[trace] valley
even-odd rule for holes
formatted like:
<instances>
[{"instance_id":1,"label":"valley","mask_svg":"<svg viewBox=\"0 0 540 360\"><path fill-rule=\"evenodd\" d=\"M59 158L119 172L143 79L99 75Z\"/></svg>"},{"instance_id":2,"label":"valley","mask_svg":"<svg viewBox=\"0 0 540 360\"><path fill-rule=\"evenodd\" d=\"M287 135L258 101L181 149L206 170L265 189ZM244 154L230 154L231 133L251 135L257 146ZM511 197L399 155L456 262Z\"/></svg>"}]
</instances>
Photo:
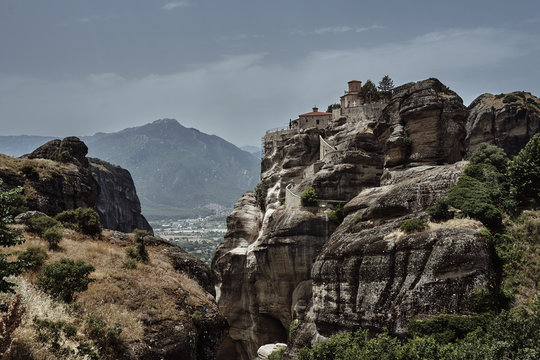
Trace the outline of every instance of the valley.
<instances>
[{"instance_id":1,"label":"valley","mask_svg":"<svg viewBox=\"0 0 540 360\"><path fill-rule=\"evenodd\" d=\"M168 240L174 244L180 246L190 254L205 262L209 267L216 248L221 242L227 230L225 218L223 215L214 215L212 216L183 219L167 219L150 221L150 224L154 230L154 234L159 237Z\"/></svg>"}]
</instances>

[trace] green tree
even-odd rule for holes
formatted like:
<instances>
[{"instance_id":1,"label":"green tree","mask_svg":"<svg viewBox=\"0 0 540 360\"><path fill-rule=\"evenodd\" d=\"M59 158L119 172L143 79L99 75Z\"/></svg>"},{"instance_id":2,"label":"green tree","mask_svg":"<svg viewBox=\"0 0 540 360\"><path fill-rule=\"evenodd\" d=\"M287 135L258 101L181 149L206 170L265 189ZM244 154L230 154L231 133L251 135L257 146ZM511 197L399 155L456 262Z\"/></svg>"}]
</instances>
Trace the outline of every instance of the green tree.
<instances>
[{"instance_id":1,"label":"green tree","mask_svg":"<svg viewBox=\"0 0 540 360\"><path fill-rule=\"evenodd\" d=\"M20 244L24 241L19 233L9 228L8 226L13 220L11 212L11 206L14 198L23 191L21 188L16 188L11 190L0 192L0 246L4 247L8 247ZM19 274L21 270L18 262L11 262L7 261L8 254L2 254L0 257L0 292L12 292L14 284L4 279L11 275ZM0 178L0 186L3 182Z\"/></svg>"},{"instance_id":2,"label":"green tree","mask_svg":"<svg viewBox=\"0 0 540 360\"><path fill-rule=\"evenodd\" d=\"M523 149L512 160L508 168L508 174L512 188L513 193L516 199L522 203L530 203L534 206L540 205L540 134L535 134Z\"/></svg>"},{"instance_id":3,"label":"green tree","mask_svg":"<svg viewBox=\"0 0 540 360\"><path fill-rule=\"evenodd\" d=\"M394 84L392 79L387 75L386 74L378 84L378 90L384 93L391 93L394 87Z\"/></svg>"},{"instance_id":4,"label":"green tree","mask_svg":"<svg viewBox=\"0 0 540 360\"><path fill-rule=\"evenodd\" d=\"M371 80L367 80L365 84L362 87L359 94L361 96L368 102L376 101L379 99L379 95L380 95L375 85Z\"/></svg>"},{"instance_id":5,"label":"green tree","mask_svg":"<svg viewBox=\"0 0 540 360\"><path fill-rule=\"evenodd\" d=\"M342 106L338 103L333 103L335 104L328 105L326 112L332 113L331 112L335 109L340 109L341 107Z\"/></svg>"},{"instance_id":6,"label":"green tree","mask_svg":"<svg viewBox=\"0 0 540 360\"><path fill-rule=\"evenodd\" d=\"M68 303L72 302L74 298L74 293L84 291L88 288L89 283L94 280L89 278L90 273L96 269L91 265L87 264L80 260L76 261L64 257L61 261L44 266L37 283L42 290L56 298L60 299Z\"/></svg>"},{"instance_id":7,"label":"green tree","mask_svg":"<svg viewBox=\"0 0 540 360\"><path fill-rule=\"evenodd\" d=\"M315 191L313 187L309 186L311 187L306 188L301 195L301 202L303 206L317 206L318 202L317 201L317 196Z\"/></svg>"}]
</instances>

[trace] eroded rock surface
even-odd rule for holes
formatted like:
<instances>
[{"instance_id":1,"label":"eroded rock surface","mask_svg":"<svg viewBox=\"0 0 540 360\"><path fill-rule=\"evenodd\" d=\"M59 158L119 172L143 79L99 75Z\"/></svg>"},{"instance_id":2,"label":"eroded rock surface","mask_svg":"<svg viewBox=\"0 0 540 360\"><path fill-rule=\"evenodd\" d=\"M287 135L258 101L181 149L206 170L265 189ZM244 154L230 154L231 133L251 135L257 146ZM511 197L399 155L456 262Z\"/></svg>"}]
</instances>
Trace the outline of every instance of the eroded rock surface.
<instances>
[{"instance_id":1,"label":"eroded rock surface","mask_svg":"<svg viewBox=\"0 0 540 360\"><path fill-rule=\"evenodd\" d=\"M268 209L263 223L263 215L257 206L254 194L248 192L237 203L234 210L227 220L228 230L224 240L217 249L212 265L218 284L218 304L230 327L228 339L223 343L217 359L243 359L250 360L256 357L259 346L264 344L287 341L289 325L295 311L304 311L311 297L310 275L312 263L332 230L324 214L316 214L306 211L288 211L283 207Z\"/></svg>"},{"instance_id":2,"label":"eroded rock surface","mask_svg":"<svg viewBox=\"0 0 540 360\"><path fill-rule=\"evenodd\" d=\"M382 114L374 128L374 132L380 143L384 146L386 167L392 167L408 163L425 164L434 164L451 163L461 160L465 153L464 141L465 137L465 125L467 117L467 110L460 97L437 80L432 78L414 83L409 83L395 88L390 102L383 110Z\"/></svg>"},{"instance_id":3,"label":"eroded rock surface","mask_svg":"<svg viewBox=\"0 0 540 360\"><path fill-rule=\"evenodd\" d=\"M433 224L426 230L418 233L406 234L398 229L407 218L427 218L426 209L440 198L445 196L449 188L458 180L465 163L443 166L425 166L387 173L386 185L376 188L365 189L345 206L346 218L333 234L315 261L312 271L312 301L310 309L299 316L300 326L289 343L288 355L294 354L301 347L311 345L341 331L350 331L361 327L379 331L385 328L395 334L405 334L411 317L417 315L433 315L445 311L456 314L466 314L468 310L468 294L476 287L486 285L492 276L491 256L488 247L479 231L482 225L476 221L461 222L452 221L441 224Z\"/></svg>"},{"instance_id":4,"label":"eroded rock surface","mask_svg":"<svg viewBox=\"0 0 540 360\"><path fill-rule=\"evenodd\" d=\"M145 218L141 213L141 206L138 198L133 180L129 171L99 159L90 158L89 162L92 175L100 187L100 191L95 203L94 208L100 216L100 220L104 228L117 230L124 232L131 232L136 229L145 230L153 232L151 227Z\"/></svg>"},{"instance_id":5,"label":"eroded rock surface","mask_svg":"<svg viewBox=\"0 0 540 360\"><path fill-rule=\"evenodd\" d=\"M503 148L508 155L514 156L525 146L532 136L540 131L540 99L526 92L512 92L514 93L496 95L484 94L475 99L469 106L469 114L467 122L467 136L466 141L468 153L472 153L480 143L486 142Z\"/></svg>"}]
</instances>

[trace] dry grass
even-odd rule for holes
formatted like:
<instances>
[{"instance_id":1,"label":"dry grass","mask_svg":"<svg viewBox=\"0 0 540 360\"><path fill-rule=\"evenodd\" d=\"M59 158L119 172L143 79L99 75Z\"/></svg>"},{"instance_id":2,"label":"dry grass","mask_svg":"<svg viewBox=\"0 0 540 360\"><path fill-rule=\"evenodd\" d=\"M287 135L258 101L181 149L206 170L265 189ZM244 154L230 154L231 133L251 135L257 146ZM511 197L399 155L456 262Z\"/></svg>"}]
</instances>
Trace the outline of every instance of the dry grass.
<instances>
[{"instance_id":1,"label":"dry grass","mask_svg":"<svg viewBox=\"0 0 540 360\"><path fill-rule=\"evenodd\" d=\"M28 310L21 326L17 331L17 335L21 341L28 344L27 348L38 359L61 358L52 356L36 339L36 333L32 325L33 316L77 324L79 331L76 341L88 341L84 332L86 319L89 314L100 316L109 327L118 323L122 329L121 338L126 343L144 342L145 325L144 320L150 317L153 321L182 322L189 321L189 314L196 309L202 307L209 309L215 308L214 299L205 292L197 282L175 271L166 255L160 251L162 247L148 247L150 259L148 264L138 263L135 269L124 269L125 251L126 245L133 245L133 241L114 241L110 232L104 232L101 240L97 240L65 228L59 251L47 251L49 257L46 264L58 261L63 258L81 260L94 266L96 270L89 276L94 280L85 291L76 295L76 306L70 306L59 303L36 288L35 283L40 274L26 273L17 278L18 287L17 292L23 293L23 300ZM39 246L46 250L48 244L40 238L25 233L26 241L20 245L0 250L12 254L11 260L30 246ZM66 342L66 346L75 347L75 343Z\"/></svg>"}]
</instances>

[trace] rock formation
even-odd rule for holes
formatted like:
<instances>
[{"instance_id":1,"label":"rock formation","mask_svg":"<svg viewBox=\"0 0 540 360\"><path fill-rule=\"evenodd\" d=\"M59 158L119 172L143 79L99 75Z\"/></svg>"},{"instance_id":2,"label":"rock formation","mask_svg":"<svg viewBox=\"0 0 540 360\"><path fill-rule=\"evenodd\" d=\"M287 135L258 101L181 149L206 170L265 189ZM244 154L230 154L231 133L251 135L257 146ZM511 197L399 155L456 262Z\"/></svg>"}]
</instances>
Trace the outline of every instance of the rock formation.
<instances>
[{"instance_id":1,"label":"rock formation","mask_svg":"<svg viewBox=\"0 0 540 360\"><path fill-rule=\"evenodd\" d=\"M374 132L385 151L385 167L392 167L408 163L421 164L436 164L451 163L461 160L465 154L465 149L464 145L467 110L459 96L454 92L450 90L436 79L430 79L414 83L409 83L396 88L389 104L383 109L382 114L374 128Z\"/></svg>"},{"instance_id":2,"label":"rock formation","mask_svg":"<svg viewBox=\"0 0 540 360\"><path fill-rule=\"evenodd\" d=\"M397 87L387 106L378 112L369 111L370 117L350 119L346 117L334 119L327 129L282 130L267 134L261 169L261 180L268 188L264 212L259 209L254 193L247 193L237 203L227 221L228 231L213 260L212 268L217 281L218 304L230 326L229 336L222 345L218 358L252 360L259 346L287 341L286 359L292 357L299 348L312 345L338 332L365 327L377 332L385 328L395 334L404 335L411 316L430 316L445 311L455 314L469 314L467 298L473 289L490 284L493 274L491 254L480 230L480 222L464 219L430 224L426 230L414 233L404 233L399 228L405 220L413 218L428 219L427 209L446 194L457 181L466 163L461 161L466 154L465 137L470 144L476 144L478 123L470 119L474 111L480 112L474 103L467 125L468 111L459 96L434 78ZM294 190L298 194L308 186L315 187L319 200L319 208L305 208L297 201L290 203L286 196ZM344 207L345 218L339 226L329 216L328 210L336 206L335 200L348 201ZM299 327L289 335L287 330L292 319ZM526 123L531 125L533 117L529 114Z\"/></svg>"},{"instance_id":3,"label":"rock formation","mask_svg":"<svg viewBox=\"0 0 540 360\"><path fill-rule=\"evenodd\" d=\"M471 154L479 144L485 142L496 145L504 149L507 154L511 156L515 155L522 149L532 136L540 131L540 99L526 92L511 92L513 93L496 95L484 94L475 99L469 106L469 114L467 122L467 135L466 142L468 153Z\"/></svg>"},{"instance_id":4,"label":"rock formation","mask_svg":"<svg viewBox=\"0 0 540 360\"><path fill-rule=\"evenodd\" d=\"M103 226L112 230L130 232L137 228L153 232L148 223L142 214L140 205L131 176L127 170L121 168L97 159L93 159L91 164L86 156L88 149L86 145L76 137L68 137L62 140L51 140L31 153L16 159L4 155L0 156L0 177L4 182L5 188L23 187L27 205L30 210L37 210L52 216L62 211L75 209L81 207L94 208L99 214Z\"/></svg>"},{"instance_id":5,"label":"rock formation","mask_svg":"<svg viewBox=\"0 0 540 360\"><path fill-rule=\"evenodd\" d=\"M145 230L153 232L152 228L141 213L141 208L133 180L129 171L99 159L90 158L89 162L92 175L100 187L100 191L95 203L94 208L99 215L103 228L112 229L124 232L131 232L136 229Z\"/></svg>"}]
</instances>

